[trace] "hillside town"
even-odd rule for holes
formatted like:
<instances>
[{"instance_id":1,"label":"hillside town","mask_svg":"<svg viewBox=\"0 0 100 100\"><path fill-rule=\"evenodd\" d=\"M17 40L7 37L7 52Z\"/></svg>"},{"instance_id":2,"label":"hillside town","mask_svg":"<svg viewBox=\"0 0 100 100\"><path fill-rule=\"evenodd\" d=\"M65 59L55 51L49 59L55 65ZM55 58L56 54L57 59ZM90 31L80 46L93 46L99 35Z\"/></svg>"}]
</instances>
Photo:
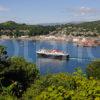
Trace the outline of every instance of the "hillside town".
<instances>
[{"instance_id":1,"label":"hillside town","mask_svg":"<svg viewBox=\"0 0 100 100\"><path fill-rule=\"evenodd\" d=\"M72 42L76 44L78 46L90 47L94 47L98 45L100 45L100 31L99 29L100 25L100 21L88 22L81 23L77 24L64 24L60 25L48 26L32 25L20 24L17 23L12 21L7 21L9 22L1 23L0 26L0 39L14 39L31 40L50 40L61 41Z\"/></svg>"}]
</instances>

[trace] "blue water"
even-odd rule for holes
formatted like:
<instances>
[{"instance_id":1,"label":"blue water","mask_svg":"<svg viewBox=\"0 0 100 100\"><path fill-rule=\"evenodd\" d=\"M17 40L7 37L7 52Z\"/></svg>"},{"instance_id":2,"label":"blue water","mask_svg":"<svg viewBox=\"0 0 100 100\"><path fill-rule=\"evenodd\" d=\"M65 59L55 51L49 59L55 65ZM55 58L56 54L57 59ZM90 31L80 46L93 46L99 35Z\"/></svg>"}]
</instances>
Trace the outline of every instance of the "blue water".
<instances>
[{"instance_id":1,"label":"blue water","mask_svg":"<svg viewBox=\"0 0 100 100\"><path fill-rule=\"evenodd\" d=\"M84 72L86 68L86 67L92 60L100 58L100 46L94 47L95 48L89 47L90 48L84 47L77 47L75 44L71 43L52 41L32 41L24 40L26 41L16 40L0 40L0 45L3 45L7 47L8 55L11 56L19 56L23 57L27 60L31 62L36 63L36 64L38 67L41 73L42 74L51 73L68 72L73 72L77 67L81 67ZM65 52L68 52L70 56L70 59L68 60L61 60L46 58L41 58L37 57L36 52L36 50L43 49L43 48L48 49L57 49L61 50Z\"/></svg>"}]
</instances>

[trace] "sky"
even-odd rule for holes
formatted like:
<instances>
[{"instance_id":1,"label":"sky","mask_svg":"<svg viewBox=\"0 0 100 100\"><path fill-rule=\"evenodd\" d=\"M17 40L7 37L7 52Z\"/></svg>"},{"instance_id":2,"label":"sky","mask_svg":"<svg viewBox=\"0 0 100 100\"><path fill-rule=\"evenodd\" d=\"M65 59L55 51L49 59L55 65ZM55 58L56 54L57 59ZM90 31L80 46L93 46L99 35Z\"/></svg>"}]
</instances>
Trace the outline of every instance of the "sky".
<instances>
[{"instance_id":1,"label":"sky","mask_svg":"<svg viewBox=\"0 0 100 100\"><path fill-rule=\"evenodd\" d=\"M0 0L0 22L11 21L15 21L19 23L37 24L44 23L59 23L76 22L85 21L100 20L100 0Z\"/></svg>"}]
</instances>

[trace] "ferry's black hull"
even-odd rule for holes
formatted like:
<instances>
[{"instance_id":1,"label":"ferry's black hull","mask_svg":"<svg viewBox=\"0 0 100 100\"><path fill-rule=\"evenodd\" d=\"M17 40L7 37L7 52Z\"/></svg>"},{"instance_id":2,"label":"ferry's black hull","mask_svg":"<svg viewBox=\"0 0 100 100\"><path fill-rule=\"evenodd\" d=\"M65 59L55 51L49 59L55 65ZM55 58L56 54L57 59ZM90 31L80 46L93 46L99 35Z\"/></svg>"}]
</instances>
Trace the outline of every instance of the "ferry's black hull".
<instances>
[{"instance_id":1,"label":"ferry's black hull","mask_svg":"<svg viewBox=\"0 0 100 100\"><path fill-rule=\"evenodd\" d=\"M64 55L66 56L62 55L50 55L37 53L37 54L39 57L48 58L57 59L61 59L64 60L62 59L68 60L69 59L69 55Z\"/></svg>"}]
</instances>

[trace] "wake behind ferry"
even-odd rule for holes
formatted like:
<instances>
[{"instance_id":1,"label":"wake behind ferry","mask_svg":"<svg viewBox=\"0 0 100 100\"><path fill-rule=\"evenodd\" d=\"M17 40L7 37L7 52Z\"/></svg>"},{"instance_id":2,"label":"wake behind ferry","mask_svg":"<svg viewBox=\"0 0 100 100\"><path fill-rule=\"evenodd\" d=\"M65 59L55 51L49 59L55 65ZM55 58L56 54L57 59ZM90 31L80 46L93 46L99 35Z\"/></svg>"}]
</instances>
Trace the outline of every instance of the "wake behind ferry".
<instances>
[{"instance_id":1,"label":"wake behind ferry","mask_svg":"<svg viewBox=\"0 0 100 100\"><path fill-rule=\"evenodd\" d=\"M53 50L42 49L35 52L39 55L37 56L43 57L47 57L59 59L68 59L69 58L69 54L68 53L64 53L63 51L53 49Z\"/></svg>"}]
</instances>

